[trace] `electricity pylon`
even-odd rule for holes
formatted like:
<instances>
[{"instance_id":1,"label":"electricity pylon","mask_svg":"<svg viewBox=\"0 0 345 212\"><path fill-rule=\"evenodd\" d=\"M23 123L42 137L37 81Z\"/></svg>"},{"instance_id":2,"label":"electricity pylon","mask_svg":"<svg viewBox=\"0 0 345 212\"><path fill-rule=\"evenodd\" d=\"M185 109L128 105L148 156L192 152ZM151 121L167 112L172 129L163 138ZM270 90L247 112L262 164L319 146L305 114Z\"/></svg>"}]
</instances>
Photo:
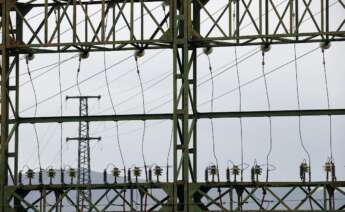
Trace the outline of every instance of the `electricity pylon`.
<instances>
[{"instance_id":1,"label":"electricity pylon","mask_svg":"<svg viewBox=\"0 0 345 212\"><path fill-rule=\"evenodd\" d=\"M90 141L95 140L99 141L102 137L89 137L89 121L79 121L79 133L78 137L70 137L66 138L66 141L78 141L78 170L77 183L84 185L86 184L91 185L91 172L90 159L91 161L90 152ZM100 96L67 96L65 100L72 99L79 99L79 116L82 117L82 116L87 117L88 115L88 99L100 99ZM86 200L92 199L91 190L89 189L87 190L79 190L77 193L78 204L78 208L82 211L89 208L89 204Z\"/></svg>"}]
</instances>

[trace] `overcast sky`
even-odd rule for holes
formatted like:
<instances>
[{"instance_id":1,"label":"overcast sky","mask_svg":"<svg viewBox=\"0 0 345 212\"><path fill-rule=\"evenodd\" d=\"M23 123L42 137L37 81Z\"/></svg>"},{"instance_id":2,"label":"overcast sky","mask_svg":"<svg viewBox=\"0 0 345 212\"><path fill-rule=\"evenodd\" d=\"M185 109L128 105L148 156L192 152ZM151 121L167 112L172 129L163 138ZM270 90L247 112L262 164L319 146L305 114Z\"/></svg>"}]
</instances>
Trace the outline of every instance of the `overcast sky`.
<instances>
[{"instance_id":1,"label":"overcast sky","mask_svg":"<svg viewBox=\"0 0 345 212\"><path fill-rule=\"evenodd\" d=\"M145 108L148 113L172 112L172 67L172 57L171 50L153 50L145 52L145 56L139 59L139 67L144 85ZM269 160L277 169L270 174L270 180L299 180L298 166L307 156L302 148L298 132L298 117L281 118L272 118L272 151ZM293 62L276 70L276 68L294 59L293 45L275 45L266 55L265 72L275 71L267 76L268 92L271 103L271 110L297 110L295 70ZM210 58L215 77L214 81L215 89L214 111L239 111L239 93L237 87L236 68L228 68L234 64L234 48L215 48ZM118 114L142 113L142 102L138 77L136 73L135 61L132 57L108 70L111 94ZM327 102L321 50L317 49L297 60L298 67L301 109L327 109ZM329 140L330 135L328 117L303 117L301 130L304 143L312 158L313 180L322 180L326 178L322 167L330 155ZM82 60L79 80L82 81L99 72L99 74L80 84L82 95L102 95L101 101L90 100L90 114L113 114L105 81L104 66L104 52L90 53L89 59ZM240 164L240 130L239 119L214 119L215 151L223 177L230 160ZM90 132L91 136L101 136L103 141L91 143L92 170L101 171L110 163L122 166L117 142L114 122L91 123ZM243 122L244 162L252 165L256 159L259 164L265 164L270 142L268 118L244 118ZM332 43L331 48L325 52L327 73L331 108L345 108L345 69L344 53L345 43ZM148 164L166 165L171 135L171 121L147 121L144 152ZM39 102L59 92L58 75L58 68L35 70L43 66L57 62L58 54L35 55L35 59L28 64L34 78L34 84ZM143 121L119 122L119 136L127 168L133 165L142 166L141 141ZM42 166L60 168L60 124L38 124L38 129ZM198 163L199 178L202 179L205 167L215 162L213 155L210 119L198 121ZM334 157L336 163L338 179L345 179L345 143L345 116L334 116L332 120L332 137ZM268 110L264 81L262 77L242 87L242 111ZM254 54L260 47L251 46L237 48L239 58L254 53L249 58L240 62L239 67L241 85L262 75L261 62L261 53ZM20 126L20 166L38 167L37 148L33 126L28 124ZM211 83L207 57L202 53L198 59L198 103L200 112L210 111ZM62 94L64 99L66 95L79 95L75 85L78 65L78 57L70 58L76 54L61 54L61 60L69 59L60 66L63 88L73 87ZM20 106L23 116L32 116L34 112L34 97L24 61L21 62L21 99ZM65 143L65 137L78 135L77 123L73 124L63 124L63 164L73 166L77 165L77 142ZM58 95L38 106L38 116L55 116L60 114L60 99ZM133 52L105 52L106 67L108 67L133 54ZM63 115L78 115L78 104L73 100L67 102L63 100ZM296 44L297 56L302 55L318 47L318 44ZM345 19L344 10L338 5L332 7L334 22ZM249 180L249 169L246 169L244 178ZM210 5L210 11L216 11L218 6ZM163 13L160 7L156 13ZM172 163L171 152L169 162Z\"/></svg>"}]
</instances>

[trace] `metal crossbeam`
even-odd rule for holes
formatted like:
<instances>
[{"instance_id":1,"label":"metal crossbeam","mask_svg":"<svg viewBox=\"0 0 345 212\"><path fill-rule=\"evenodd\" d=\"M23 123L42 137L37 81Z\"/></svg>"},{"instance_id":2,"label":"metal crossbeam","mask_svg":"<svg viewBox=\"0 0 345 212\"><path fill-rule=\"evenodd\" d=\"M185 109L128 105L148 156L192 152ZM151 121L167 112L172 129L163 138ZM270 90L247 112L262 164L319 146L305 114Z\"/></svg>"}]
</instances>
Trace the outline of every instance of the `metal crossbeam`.
<instances>
[{"instance_id":1,"label":"metal crossbeam","mask_svg":"<svg viewBox=\"0 0 345 212\"><path fill-rule=\"evenodd\" d=\"M113 115L100 115L78 116L65 116L61 117L57 116L51 117L20 117L17 119L10 119L9 122L14 124L15 123L23 124L34 123L50 123L73 122L77 122L81 121L90 122L117 121L129 121L152 120L173 120L173 114L169 113L162 113L160 114L135 114ZM290 110L268 111L253 111L231 112L202 112L196 113L195 118L193 114L189 114L189 119L197 118L198 119L205 119L240 118L247 118L270 117L286 117L309 116L341 116L345 115L345 109L332 109L328 110L327 109L323 110Z\"/></svg>"},{"instance_id":2,"label":"metal crossbeam","mask_svg":"<svg viewBox=\"0 0 345 212\"><path fill-rule=\"evenodd\" d=\"M345 211L344 205L345 195L345 182L341 181L337 182L313 182L309 183L301 182L232 182L223 182L193 183L188 184L191 188L190 194L195 201L190 206L194 212L211 211L243 211L257 211L268 210L277 212L280 211L339 211ZM65 209L60 207L69 203L70 207L64 210L78 210L77 205L77 199L71 198L70 194L79 190L86 190L91 189L98 194L96 198L87 200L90 204L90 210L103 211L109 210L114 211L141 211L145 209L148 211L160 211L167 212L174 211L178 212L181 210L173 210L174 206L171 205L174 183L165 183L151 182L150 184L146 183L119 183L95 184L89 185L83 184L31 185L9 186L8 190L18 203L14 208L26 210L30 208L34 210L39 202L46 202L56 198L56 203L51 205L45 204L42 210L51 211ZM31 193L46 194L44 195L37 195L37 199L25 200L25 197ZM133 197L135 193L140 193L139 201L135 201ZM262 191L266 191L266 196L263 197ZM263 198L265 209L261 203ZM148 201L143 201L147 195ZM180 186L184 183L176 183ZM311 200L313 206L309 206ZM214 192L215 189L221 192ZM295 198L300 196L300 200ZM204 201L199 201L204 197Z\"/></svg>"}]
</instances>

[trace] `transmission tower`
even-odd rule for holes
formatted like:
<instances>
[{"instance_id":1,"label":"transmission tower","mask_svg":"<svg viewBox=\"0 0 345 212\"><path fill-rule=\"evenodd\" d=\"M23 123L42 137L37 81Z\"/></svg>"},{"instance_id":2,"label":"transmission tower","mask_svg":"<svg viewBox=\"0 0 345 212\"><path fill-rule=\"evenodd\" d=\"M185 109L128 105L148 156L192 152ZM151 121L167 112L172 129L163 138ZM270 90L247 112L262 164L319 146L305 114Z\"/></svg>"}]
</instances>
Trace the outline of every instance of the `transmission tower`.
<instances>
[{"instance_id":1,"label":"transmission tower","mask_svg":"<svg viewBox=\"0 0 345 212\"><path fill-rule=\"evenodd\" d=\"M79 133L78 137L68 137L65 141L78 141L78 161L77 184L86 185L84 184L91 185L91 168L90 163L91 159L90 154L90 141L95 140L99 141L102 137L90 137L89 132L89 121L79 121ZM100 96L67 96L65 100L71 99L75 99L79 100L79 117L88 117L88 99L100 99ZM89 208L89 204L86 200L92 199L92 193L90 189L86 190L79 190L77 193L78 204L78 208L82 211Z\"/></svg>"}]
</instances>

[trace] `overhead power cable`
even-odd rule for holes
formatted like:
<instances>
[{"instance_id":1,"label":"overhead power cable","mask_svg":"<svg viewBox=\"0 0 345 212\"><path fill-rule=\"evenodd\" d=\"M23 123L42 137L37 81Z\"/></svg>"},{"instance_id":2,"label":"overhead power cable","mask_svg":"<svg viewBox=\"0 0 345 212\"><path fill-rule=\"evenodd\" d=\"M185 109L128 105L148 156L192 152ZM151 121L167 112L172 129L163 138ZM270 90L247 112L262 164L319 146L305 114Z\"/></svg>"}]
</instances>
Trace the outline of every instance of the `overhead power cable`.
<instances>
[{"instance_id":1,"label":"overhead power cable","mask_svg":"<svg viewBox=\"0 0 345 212\"><path fill-rule=\"evenodd\" d=\"M235 46L234 49L235 61L235 65L237 80L238 89L239 103L239 112L243 111L242 110L242 93L240 76L239 69L238 57L237 50L237 46ZM241 117L239 118L240 130L240 134L241 162L241 167L240 174L241 182L243 182L244 162L244 148L243 129L243 121ZM233 26L234 28L233 30L235 33L236 29L236 6L234 6L233 13ZM252 55L254 55L260 51L254 51ZM235 4L239 2L234 1ZM219 75L222 73L221 71Z\"/></svg>"},{"instance_id":2,"label":"overhead power cable","mask_svg":"<svg viewBox=\"0 0 345 212\"><path fill-rule=\"evenodd\" d=\"M328 82L327 71L326 62L325 49L322 49L322 59L323 67L324 79L326 90L327 108L329 111L330 109L330 102L329 87ZM332 117L333 116L329 115L329 144L330 158L333 163L333 146L332 129Z\"/></svg>"},{"instance_id":3,"label":"overhead power cable","mask_svg":"<svg viewBox=\"0 0 345 212\"><path fill-rule=\"evenodd\" d=\"M27 70L30 80L34 96L35 105L34 106L34 117L38 116L37 115L38 104L37 95L34 83L33 83L31 74L29 64L29 60L31 59L32 55L27 55L26 58L26 62ZM33 125L36 142L37 148L37 156L39 168L41 171L42 166L41 165L40 145L40 143L37 128L35 122Z\"/></svg>"},{"instance_id":4,"label":"overhead power cable","mask_svg":"<svg viewBox=\"0 0 345 212\"><path fill-rule=\"evenodd\" d=\"M271 154L273 145L272 130L272 119L269 115L268 119L269 121L269 150L266 156L266 182L268 182L269 178L269 158ZM269 93L267 78L265 71L265 67L266 63L265 58L265 53L263 49L262 54L262 73L264 81L266 97L268 111L271 111L271 105Z\"/></svg>"},{"instance_id":5,"label":"overhead power cable","mask_svg":"<svg viewBox=\"0 0 345 212\"><path fill-rule=\"evenodd\" d=\"M138 57L135 55L134 57L136 65L137 70L136 71L138 78L141 90L142 106L143 114L146 114L145 99L144 90L142 82L142 80L138 64ZM145 137L146 129L146 122L147 121L143 120L143 128L141 144L141 151L142 157L144 164L145 173L146 181L148 180L147 169L147 165L144 150Z\"/></svg>"},{"instance_id":6,"label":"overhead power cable","mask_svg":"<svg viewBox=\"0 0 345 212\"><path fill-rule=\"evenodd\" d=\"M206 55L208 60L208 67L211 78L211 102L210 100L211 107L211 112L215 111L214 110L214 104L213 100L214 94L214 86L213 73L212 66L211 62L210 57L209 55ZM214 127L213 119L211 117L210 121L211 127L211 133L212 145L212 149L213 155L217 169L217 170L219 169L219 165L218 158L216 154L216 146L215 142ZM219 171L217 175L218 180L219 182Z\"/></svg>"},{"instance_id":7,"label":"overhead power cable","mask_svg":"<svg viewBox=\"0 0 345 212\"><path fill-rule=\"evenodd\" d=\"M301 109L300 96L299 77L298 71L299 71L298 67L297 54L297 48L295 43L294 45L294 56L295 60L294 61L295 73L296 87L296 91L297 105L299 112ZM299 138L301 145L303 149L307 156L309 165L309 180L311 180L311 156L309 152L304 143L303 135L302 134L302 123L301 116L299 113L298 120Z\"/></svg>"},{"instance_id":8,"label":"overhead power cable","mask_svg":"<svg viewBox=\"0 0 345 212\"><path fill-rule=\"evenodd\" d=\"M109 98L112 108L114 115L118 114L117 113L114 101L112 96L111 93L110 85L107 72L106 55L105 51L104 50L103 55L104 61L103 59L104 65L104 70L106 85ZM120 154L121 160L124 170L125 173L126 171L126 166L123 153L122 150L120 138L119 131L119 125L118 121L115 121L116 134L116 138L118 149Z\"/></svg>"}]
</instances>

